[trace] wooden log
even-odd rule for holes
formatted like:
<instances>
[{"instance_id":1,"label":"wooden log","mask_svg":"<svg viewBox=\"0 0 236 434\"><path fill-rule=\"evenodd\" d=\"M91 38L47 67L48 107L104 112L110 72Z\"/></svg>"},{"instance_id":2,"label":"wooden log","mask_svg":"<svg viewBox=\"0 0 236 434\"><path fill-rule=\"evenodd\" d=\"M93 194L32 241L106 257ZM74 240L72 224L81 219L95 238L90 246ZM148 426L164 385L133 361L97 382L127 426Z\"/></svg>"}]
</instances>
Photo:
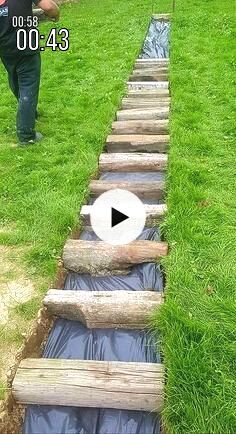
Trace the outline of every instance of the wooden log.
<instances>
[{"instance_id":1,"label":"wooden log","mask_svg":"<svg viewBox=\"0 0 236 434\"><path fill-rule=\"evenodd\" d=\"M170 21L171 17L171 14L167 14L169 13L165 14L154 14L152 15L153 19L160 21Z\"/></svg>"},{"instance_id":2,"label":"wooden log","mask_svg":"<svg viewBox=\"0 0 236 434\"><path fill-rule=\"evenodd\" d=\"M164 370L163 365L154 363L117 362L104 361L59 359L51 359L43 358L41 359L24 359L20 364L13 382L12 390L13 396L17 402L24 404L71 406L76 407L107 408L146 411L155 411L160 412L163 406L164 382Z\"/></svg>"},{"instance_id":3,"label":"wooden log","mask_svg":"<svg viewBox=\"0 0 236 434\"><path fill-rule=\"evenodd\" d=\"M126 135L124 134L120 135L116 135L108 135L106 143L106 148L108 152L142 152L155 152L166 153L168 149L169 141L169 135Z\"/></svg>"},{"instance_id":4,"label":"wooden log","mask_svg":"<svg viewBox=\"0 0 236 434\"><path fill-rule=\"evenodd\" d=\"M152 74L150 75L156 74L160 74L164 73L168 74L168 69L169 71L168 65L163 65L157 64L156 66L148 65L147 65L145 69L143 68L137 68L133 70L132 74L139 77L144 75L145 74Z\"/></svg>"},{"instance_id":5,"label":"wooden log","mask_svg":"<svg viewBox=\"0 0 236 434\"><path fill-rule=\"evenodd\" d=\"M142 75L138 75L133 72L133 73L129 78L129 82L146 82L167 81L168 79L168 73L166 72L150 72L146 70L144 71L143 71Z\"/></svg>"},{"instance_id":6,"label":"wooden log","mask_svg":"<svg viewBox=\"0 0 236 434\"><path fill-rule=\"evenodd\" d=\"M134 98L123 98L121 108L124 110L129 109L156 108L160 108L165 107L169 108L170 102L170 98L165 97L167 98L154 99Z\"/></svg>"},{"instance_id":7,"label":"wooden log","mask_svg":"<svg viewBox=\"0 0 236 434\"><path fill-rule=\"evenodd\" d=\"M169 97L169 89L166 89L161 88L157 89L141 89L135 90L137 89L132 89L128 90L128 97L137 98L142 98L146 99L148 98L153 99L157 99Z\"/></svg>"},{"instance_id":8,"label":"wooden log","mask_svg":"<svg viewBox=\"0 0 236 434\"><path fill-rule=\"evenodd\" d=\"M131 192L137 195L141 199L147 199L158 200L163 198L164 196L165 182L161 181L155 181L147 182L139 181L141 182L118 181L114 182L103 180L92 180L89 185L91 195L96 197L104 193L113 189L123 189Z\"/></svg>"},{"instance_id":9,"label":"wooden log","mask_svg":"<svg viewBox=\"0 0 236 434\"><path fill-rule=\"evenodd\" d=\"M163 256L167 256L167 244L163 242L158 242L143 240L132 242L126 245L111 245L101 241L96 241L74 240L70 239L65 244L63 252L63 260L65 268L78 273L89 273L92 275L108 275L113 273L118 274L127 274L131 266L138 264L148 262L155 262Z\"/></svg>"},{"instance_id":10,"label":"wooden log","mask_svg":"<svg viewBox=\"0 0 236 434\"><path fill-rule=\"evenodd\" d=\"M105 153L100 155L99 162L99 168L101 172L128 172L151 171L162 171L166 170L168 158L166 154L138 153L133 154L127 153L119 153L109 154Z\"/></svg>"},{"instance_id":11,"label":"wooden log","mask_svg":"<svg viewBox=\"0 0 236 434\"><path fill-rule=\"evenodd\" d=\"M127 84L129 90L140 90L145 89L143 90L162 89L167 89L168 91L169 86L169 82L167 81L134 81L136 82L128 81Z\"/></svg>"},{"instance_id":12,"label":"wooden log","mask_svg":"<svg viewBox=\"0 0 236 434\"><path fill-rule=\"evenodd\" d=\"M167 207L165 204L161 204L153 205L144 204L144 206L146 214L146 221L145 226L148 227L153 227L154 225L162 220L164 216L167 211ZM86 229L88 229L91 224L90 217L90 216L92 205L85 205L83 206L82 206L80 214L82 218L83 222L83 224L87 226ZM103 217L103 213L101 216L101 221ZM128 208L128 203L127 205L127 210Z\"/></svg>"},{"instance_id":13,"label":"wooden log","mask_svg":"<svg viewBox=\"0 0 236 434\"><path fill-rule=\"evenodd\" d=\"M164 67L168 67L169 65L169 58L162 58L156 59L149 58L145 59L137 59L135 62L134 69L142 69L151 68Z\"/></svg>"},{"instance_id":14,"label":"wooden log","mask_svg":"<svg viewBox=\"0 0 236 434\"><path fill-rule=\"evenodd\" d=\"M124 290L110 291L75 291L51 289L46 295L43 302L51 314L70 320L80 321L89 329L103 328L142 329L147 326L150 315L154 309L159 307L163 300L163 294L153 291L128 291Z\"/></svg>"},{"instance_id":15,"label":"wooden log","mask_svg":"<svg viewBox=\"0 0 236 434\"><path fill-rule=\"evenodd\" d=\"M166 204L150 205L146 204L145 206L146 216L146 226L153 226L162 220L165 215L167 211L167 206Z\"/></svg>"},{"instance_id":16,"label":"wooden log","mask_svg":"<svg viewBox=\"0 0 236 434\"><path fill-rule=\"evenodd\" d=\"M33 8L33 16L37 17L39 20L40 21L44 21L49 19L45 13L41 8Z\"/></svg>"},{"instance_id":17,"label":"wooden log","mask_svg":"<svg viewBox=\"0 0 236 434\"><path fill-rule=\"evenodd\" d=\"M117 120L119 121L136 120L146 120L157 119L155 120L162 119L168 119L169 117L169 108L167 107L160 107L156 108L147 108L143 109L137 108L139 109L122 110L117 112Z\"/></svg>"},{"instance_id":18,"label":"wooden log","mask_svg":"<svg viewBox=\"0 0 236 434\"><path fill-rule=\"evenodd\" d=\"M112 134L116 134L121 135L123 134L128 135L132 134L145 135L159 135L163 134L164 135L168 134L168 124L169 124L168 120L131 120L129 121L116 121L112 123Z\"/></svg>"}]
</instances>

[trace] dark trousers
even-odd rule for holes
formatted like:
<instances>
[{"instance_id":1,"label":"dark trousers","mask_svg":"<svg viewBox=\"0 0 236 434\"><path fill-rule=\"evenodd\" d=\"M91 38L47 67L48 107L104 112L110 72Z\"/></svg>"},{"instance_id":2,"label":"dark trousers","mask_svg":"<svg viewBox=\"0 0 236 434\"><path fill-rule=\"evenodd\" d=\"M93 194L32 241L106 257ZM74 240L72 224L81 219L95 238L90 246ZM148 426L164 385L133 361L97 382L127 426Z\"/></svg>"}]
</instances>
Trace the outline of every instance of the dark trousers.
<instances>
[{"instance_id":1,"label":"dark trousers","mask_svg":"<svg viewBox=\"0 0 236 434\"><path fill-rule=\"evenodd\" d=\"M35 123L40 81L41 61L39 52L31 55L8 56L1 55L1 59L8 73L9 84L11 89L18 101L17 122L17 134L20 142L27 142L35 139Z\"/></svg>"}]
</instances>

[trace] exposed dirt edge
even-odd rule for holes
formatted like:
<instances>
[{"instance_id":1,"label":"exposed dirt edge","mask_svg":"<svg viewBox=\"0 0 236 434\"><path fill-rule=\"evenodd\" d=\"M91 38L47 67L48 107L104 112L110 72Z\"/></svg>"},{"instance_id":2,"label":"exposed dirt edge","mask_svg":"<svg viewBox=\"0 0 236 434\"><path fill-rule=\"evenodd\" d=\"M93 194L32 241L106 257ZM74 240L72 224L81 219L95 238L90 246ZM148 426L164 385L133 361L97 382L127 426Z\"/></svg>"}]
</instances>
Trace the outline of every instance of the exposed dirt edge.
<instances>
[{"instance_id":1,"label":"exposed dirt edge","mask_svg":"<svg viewBox=\"0 0 236 434\"><path fill-rule=\"evenodd\" d=\"M15 362L9 370L7 374L7 384L8 390L6 398L0 403L0 434L22 434L22 427L24 416L25 407L16 403L12 395L11 389L14 378L19 365L22 360L29 357L33 357L37 358L41 357L45 344L54 322L55 317L49 315L46 309L42 307L38 312L37 317L34 321L25 337L25 341L24 342L17 352L15 358ZM67 271L63 268L62 261L59 261L58 266L57 273L54 284L50 287L61 289L63 288Z\"/></svg>"},{"instance_id":2,"label":"exposed dirt edge","mask_svg":"<svg viewBox=\"0 0 236 434\"><path fill-rule=\"evenodd\" d=\"M28 357L40 357L45 343L54 321L54 318L48 314L45 308L41 308L38 313L37 318L32 325L21 347L16 354L14 365L9 370L7 374L7 386L9 390L5 399L0 406L0 434L21 434L21 430L24 412L24 407L16 404L14 400L10 389L18 367L21 360Z\"/></svg>"}]
</instances>

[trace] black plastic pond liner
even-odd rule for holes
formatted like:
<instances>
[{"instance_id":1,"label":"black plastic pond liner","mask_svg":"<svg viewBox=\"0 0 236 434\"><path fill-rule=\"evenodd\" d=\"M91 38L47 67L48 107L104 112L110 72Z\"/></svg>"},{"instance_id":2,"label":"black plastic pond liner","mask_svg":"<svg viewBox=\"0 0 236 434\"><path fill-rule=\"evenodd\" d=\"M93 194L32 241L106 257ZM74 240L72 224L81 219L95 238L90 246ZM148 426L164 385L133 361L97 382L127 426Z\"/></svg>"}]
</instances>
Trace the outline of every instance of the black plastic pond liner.
<instances>
[{"instance_id":1,"label":"black plastic pond liner","mask_svg":"<svg viewBox=\"0 0 236 434\"><path fill-rule=\"evenodd\" d=\"M135 362L145 362L160 363L160 351L151 333L146 330L132 330L100 329L89 330L79 322L60 319L55 321L44 351L43 357L50 358ZM27 407L23 429L23 434L160 434L160 418L158 414L139 411L71 407L61 406L40 406L32 405ZM64 286L65 290L105 290L109 291L116 290L129 290L138 291L152 289L156 291L163 291L163 278L160 266L154 262L134 266L128 275L99 276L95 277L85 274L78 274L70 271L66 278ZM150 29L153 40L150 44L146 38L143 57L168 57L168 36L169 26L165 23L159 23L153 20ZM137 181L142 182L163 180L164 176L161 172L137 173L120 173L103 173L100 179L109 180ZM157 240L161 239L157 228L149 228L144 230L138 239ZM79 239L94 240L98 239L93 232L82 232ZM163 201L145 201L145 203L159 203Z\"/></svg>"},{"instance_id":2,"label":"black plastic pond liner","mask_svg":"<svg viewBox=\"0 0 236 434\"><path fill-rule=\"evenodd\" d=\"M139 57L142 58L169 58L169 39L170 23L163 21L159 21L153 18L152 18L150 26L146 37L144 43L141 53Z\"/></svg>"},{"instance_id":3,"label":"black plastic pond liner","mask_svg":"<svg viewBox=\"0 0 236 434\"><path fill-rule=\"evenodd\" d=\"M59 318L55 323L48 339L44 352L43 357L50 358L138 362L160 362L160 353L151 334L146 331L105 329L90 330L77 321L70 321ZM107 409L100 409L47 406L33 406L27 408L23 432L27 434L158 434L160 430L160 421L157 415L145 412ZM153 289L160 292L163 288L163 279L159 264L148 263L133 267L131 273L127 275L93 277L87 274L68 273L65 283L65 290L131 290L135 291ZM160 240L157 229L145 229L139 239ZM96 235L92 232L82 232L80 239L97 240Z\"/></svg>"}]
</instances>

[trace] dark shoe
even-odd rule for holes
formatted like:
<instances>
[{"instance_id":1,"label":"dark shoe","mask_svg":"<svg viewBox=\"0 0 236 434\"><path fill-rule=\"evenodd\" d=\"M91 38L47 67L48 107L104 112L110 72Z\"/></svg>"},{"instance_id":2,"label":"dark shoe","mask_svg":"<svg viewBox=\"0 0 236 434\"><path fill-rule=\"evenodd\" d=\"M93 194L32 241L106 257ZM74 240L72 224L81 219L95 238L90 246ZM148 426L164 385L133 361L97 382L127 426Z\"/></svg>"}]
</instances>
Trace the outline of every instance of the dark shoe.
<instances>
[{"instance_id":1,"label":"dark shoe","mask_svg":"<svg viewBox=\"0 0 236 434\"><path fill-rule=\"evenodd\" d=\"M36 132L35 137L35 139L32 139L28 141L24 142L19 142L19 146L27 146L33 144L37 142L41 142L39 141L43 140L43 136L40 132Z\"/></svg>"}]
</instances>

